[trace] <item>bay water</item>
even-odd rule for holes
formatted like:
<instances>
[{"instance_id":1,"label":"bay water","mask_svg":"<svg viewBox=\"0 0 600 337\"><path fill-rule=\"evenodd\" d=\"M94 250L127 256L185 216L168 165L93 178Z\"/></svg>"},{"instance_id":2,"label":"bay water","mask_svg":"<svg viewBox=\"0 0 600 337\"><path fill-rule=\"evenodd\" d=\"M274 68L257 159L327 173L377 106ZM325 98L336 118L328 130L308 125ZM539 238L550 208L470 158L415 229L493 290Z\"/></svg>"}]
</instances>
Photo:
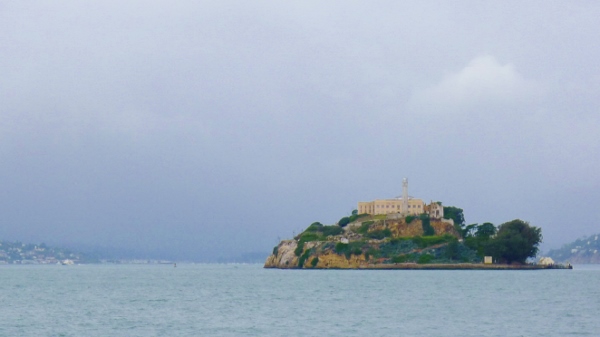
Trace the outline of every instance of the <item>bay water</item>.
<instances>
[{"instance_id":1,"label":"bay water","mask_svg":"<svg viewBox=\"0 0 600 337\"><path fill-rule=\"evenodd\" d=\"M600 266L576 266L573 270L506 271L356 270L283 270L265 269L258 265L179 264L174 265L79 265L75 266L15 265L0 266L0 336L580 336L600 336Z\"/></svg>"}]
</instances>

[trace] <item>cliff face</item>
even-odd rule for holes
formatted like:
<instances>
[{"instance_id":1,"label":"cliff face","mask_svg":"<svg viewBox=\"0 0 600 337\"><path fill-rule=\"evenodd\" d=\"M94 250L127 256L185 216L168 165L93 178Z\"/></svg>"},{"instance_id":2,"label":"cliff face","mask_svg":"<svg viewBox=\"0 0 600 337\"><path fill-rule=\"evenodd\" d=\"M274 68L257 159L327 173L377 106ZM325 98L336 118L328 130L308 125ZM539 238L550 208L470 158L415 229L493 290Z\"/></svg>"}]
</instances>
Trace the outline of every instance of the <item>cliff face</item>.
<instances>
[{"instance_id":1,"label":"cliff face","mask_svg":"<svg viewBox=\"0 0 600 337\"><path fill-rule=\"evenodd\" d=\"M373 229L382 229L388 228L391 230L393 237L407 237L422 236L424 232L421 220L417 219L413 220L411 223L407 224L403 218L398 220L391 220L379 221L373 225ZM443 235L447 234L458 237L458 233L452 224L443 221L439 219L431 219L430 224L434 229L436 235Z\"/></svg>"},{"instance_id":2,"label":"cliff face","mask_svg":"<svg viewBox=\"0 0 600 337\"><path fill-rule=\"evenodd\" d=\"M265 263L265 268L297 268L298 262L298 258L295 254L295 249L297 248L298 242L295 240L284 240L278 245L277 250L277 254L273 254L268 257Z\"/></svg>"},{"instance_id":3,"label":"cliff face","mask_svg":"<svg viewBox=\"0 0 600 337\"><path fill-rule=\"evenodd\" d=\"M368 265L364 254L356 255L352 255L348 257L329 251L321 254L311 256L306 259L302 267L321 269L349 269L363 267ZM277 255L273 254L268 257L263 267L268 268L290 269L301 268L298 264L299 260L294 251L297 247L297 243L293 240L287 240L278 246ZM323 242L310 242L305 245L305 249L321 248ZM314 258L318 258L318 262L314 267L310 264Z\"/></svg>"},{"instance_id":4,"label":"cliff face","mask_svg":"<svg viewBox=\"0 0 600 337\"><path fill-rule=\"evenodd\" d=\"M339 255L331 252L318 256L318 263L314 268L337 269L354 269L368 265L364 254L356 255L351 255L348 259L343 255Z\"/></svg>"}]
</instances>

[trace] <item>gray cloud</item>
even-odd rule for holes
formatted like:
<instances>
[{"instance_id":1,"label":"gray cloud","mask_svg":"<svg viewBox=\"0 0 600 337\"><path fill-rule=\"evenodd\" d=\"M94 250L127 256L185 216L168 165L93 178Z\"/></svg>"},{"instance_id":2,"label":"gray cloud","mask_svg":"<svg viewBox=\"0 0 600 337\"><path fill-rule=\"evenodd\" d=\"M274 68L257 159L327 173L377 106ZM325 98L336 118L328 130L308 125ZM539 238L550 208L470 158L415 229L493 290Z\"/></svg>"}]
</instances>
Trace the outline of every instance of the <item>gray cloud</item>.
<instances>
[{"instance_id":1,"label":"gray cloud","mask_svg":"<svg viewBox=\"0 0 600 337\"><path fill-rule=\"evenodd\" d=\"M118 248L131 247L141 253L200 260L236 256L249 251L269 251L279 237L288 237L313 221L334 222L362 200L394 196L400 193L402 177L409 176L412 195L464 207L469 222L493 221L497 223L519 217L543 227L547 246L555 246L580 235L598 232L583 210L599 201L597 171L600 148L597 88L600 84L599 50L595 44L599 6L594 3L507 2L481 5L435 2L413 5L394 2L304 2L295 4L271 2L68 2L0 3L0 174L3 192L0 198L0 238Z\"/></svg>"},{"instance_id":2,"label":"gray cloud","mask_svg":"<svg viewBox=\"0 0 600 337\"><path fill-rule=\"evenodd\" d=\"M544 86L533 80L525 79L515 68L513 64L500 64L493 56L484 55L472 59L463 69L454 73L446 74L440 82L424 90L414 93L409 104L415 112L429 111L435 113L444 113L468 110L479 110L483 113L499 106L505 109L517 106L529 105L540 102L544 94Z\"/></svg>"}]
</instances>

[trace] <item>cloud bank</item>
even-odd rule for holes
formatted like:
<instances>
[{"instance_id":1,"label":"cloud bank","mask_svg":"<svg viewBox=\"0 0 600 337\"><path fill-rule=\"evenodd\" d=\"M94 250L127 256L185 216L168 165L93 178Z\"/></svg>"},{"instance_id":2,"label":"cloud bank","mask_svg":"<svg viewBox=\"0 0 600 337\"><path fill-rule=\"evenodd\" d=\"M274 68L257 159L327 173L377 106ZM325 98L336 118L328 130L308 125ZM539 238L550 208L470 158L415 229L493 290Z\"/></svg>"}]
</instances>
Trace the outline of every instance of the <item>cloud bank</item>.
<instances>
[{"instance_id":1,"label":"cloud bank","mask_svg":"<svg viewBox=\"0 0 600 337\"><path fill-rule=\"evenodd\" d=\"M597 31L600 3L503 2L473 6L469 3L384 1L373 4L343 1L257 2L131 1L41 2L2 2L0 15L0 239L132 249L142 254L202 261L233 257L252 251L270 252L278 237L287 238L315 221L332 224L355 207L358 201L399 195L403 176L409 178L411 195L465 208L468 222L501 222L520 217L544 228L545 241L554 246L577 236L597 232L582 209L591 209L600 202L600 134L600 107Z\"/></svg>"},{"instance_id":2,"label":"cloud bank","mask_svg":"<svg viewBox=\"0 0 600 337\"><path fill-rule=\"evenodd\" d=\"M434 112L462 111L476 109L488 110L498 106L507 107L532 103L540 99L543 92L542 85L531 79L527 79L517 71L512 63L501 64L496 58L490 55L486 55L473 58L464 68L459 71L447 74L435 85L415 92L408 105L414 110Z\"/></svg>"}]
</instances>

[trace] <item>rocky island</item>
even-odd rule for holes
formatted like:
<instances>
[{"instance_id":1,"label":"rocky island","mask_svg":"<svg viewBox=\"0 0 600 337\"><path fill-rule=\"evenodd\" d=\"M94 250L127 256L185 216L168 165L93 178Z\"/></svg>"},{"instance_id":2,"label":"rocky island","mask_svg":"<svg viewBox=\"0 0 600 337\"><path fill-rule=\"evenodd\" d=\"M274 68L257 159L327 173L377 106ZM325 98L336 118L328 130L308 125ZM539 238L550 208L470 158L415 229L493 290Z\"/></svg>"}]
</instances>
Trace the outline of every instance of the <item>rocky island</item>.
<instances>
[{"instance_id":1,"label":"rocky island","mask_svg":"<svg viewBox=\"0 0 600 337\"><path fill-rule=\"evenodd\" d=\"M264 268L296 269L300 268L315 269L554 269L571 267L547 263L527 263L527 259L536 257L542 237L540 228L531 226L527 222L517 219L504 223L497 227L491 223L465 225L463 210L456 207L444 207L441 202L431 202L428 206L420 200L407 196L405 181L403 197L359 203L357 209L349 216L341 218L335 225L324 225L319 222L313 223L292 239L280 241L266 261Z\"/></svg>"},{"instance_id":2,"label":"rocky island","mask_svg":"<svg viewBox=\"0 0 600 337\"><path fill-rule=\"evenodd\" d=\"M516 242L525 242L521 239L529 232L536 232L536 228L521 220L514 220L501 225L496 229L492 224L474 225L467 230L442 219L430 219L428 215L399 217L364 215L355 214L349 217L353 221L342 227L338 225L325 226L317 222L313 223L303 232L290 240L283 240L275 247L265 263L264 268L296 269L301 268L324 269L546 269L567 267L553 264L525 264L526 259L537 252L537 245L525 244L521 247L515 246ZM484 264L485 256L491 256L492 260ZM523 237L517 238L517 233L522 233ZM506 247L512 247L513 251L507 251ZM484 234L486 230L491 231L490 235Z\"/></svg>"}]
</instances>

